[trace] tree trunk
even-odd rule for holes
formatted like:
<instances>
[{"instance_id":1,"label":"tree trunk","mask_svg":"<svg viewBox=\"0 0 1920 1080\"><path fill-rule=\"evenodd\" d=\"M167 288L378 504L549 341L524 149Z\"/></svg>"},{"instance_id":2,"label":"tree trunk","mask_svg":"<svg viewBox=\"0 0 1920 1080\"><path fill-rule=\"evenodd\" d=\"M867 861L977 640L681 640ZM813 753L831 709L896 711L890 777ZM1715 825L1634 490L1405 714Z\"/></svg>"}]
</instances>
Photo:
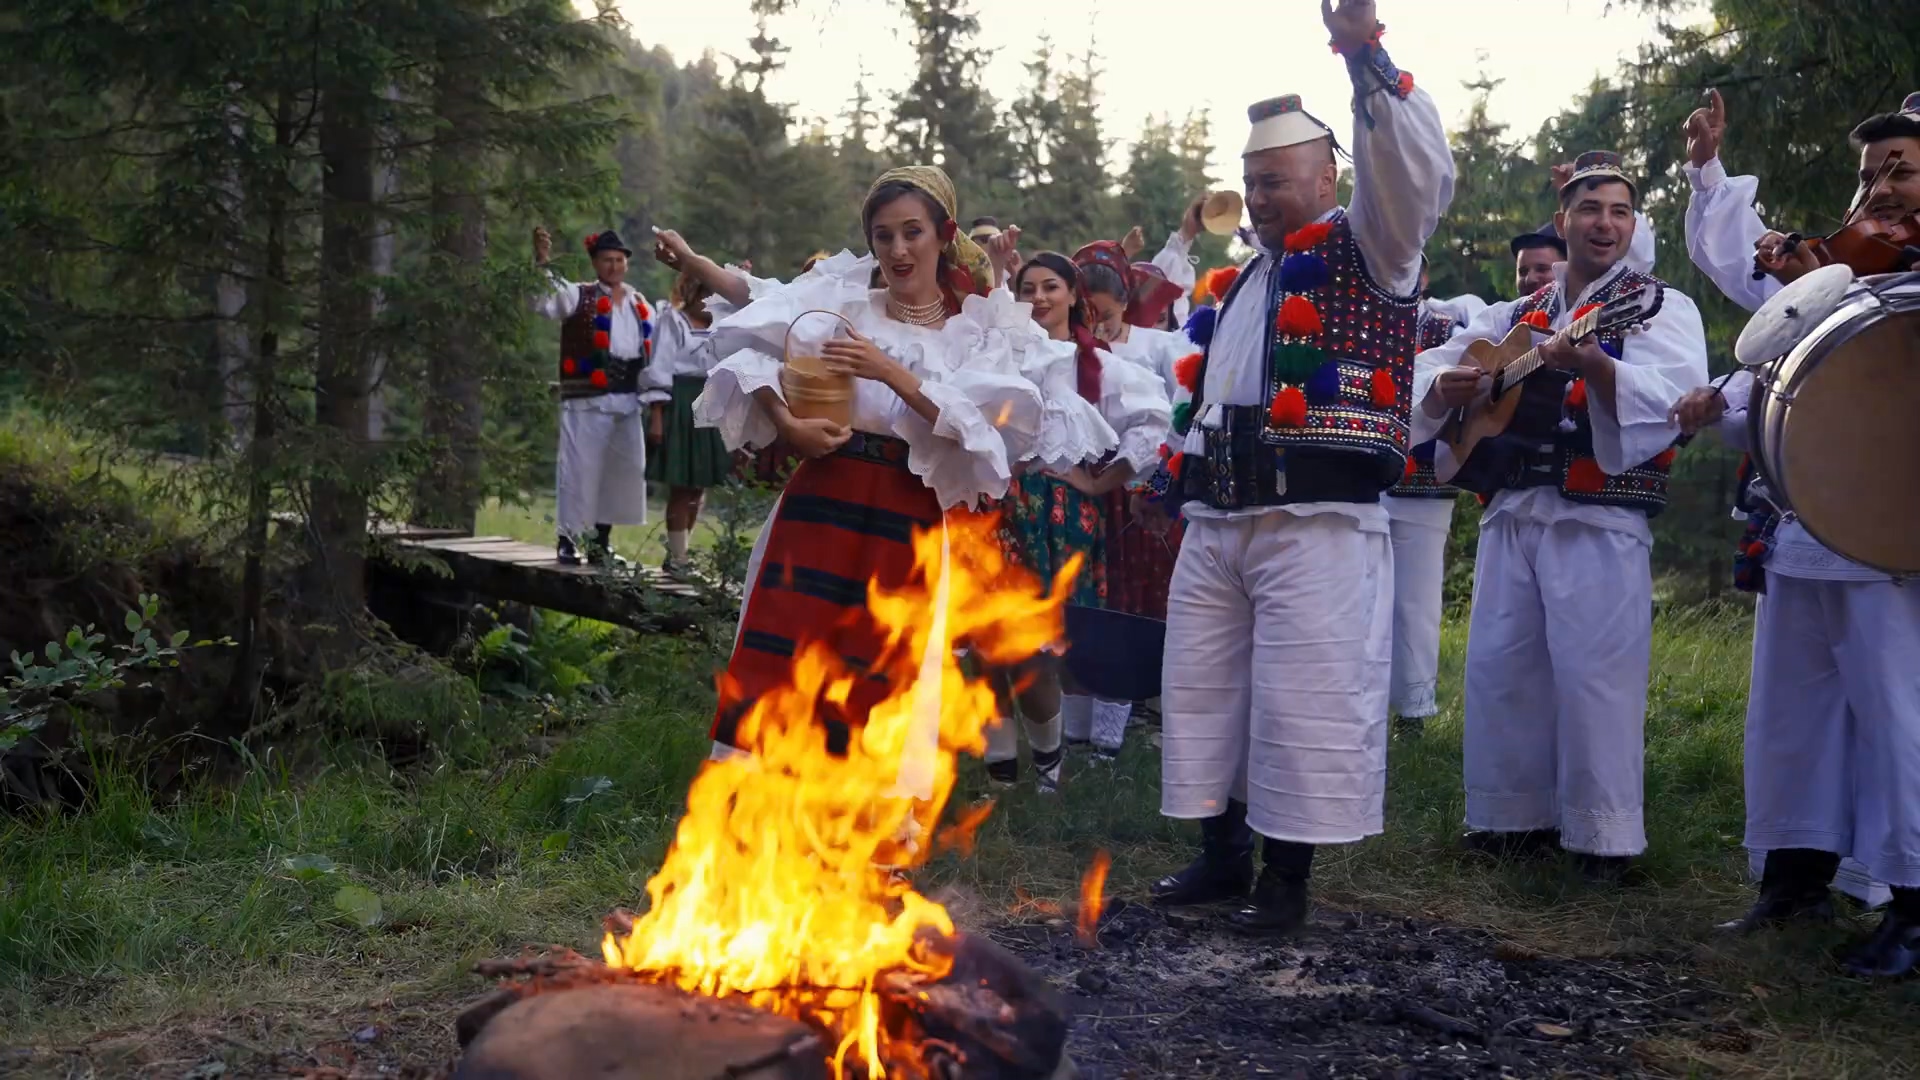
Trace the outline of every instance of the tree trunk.
<instances>
[{"instance_id":1,"label":"tree trunk","mask_svg":"<svg viewBox=\"0 0 1920 1080\"><path fill-rule=\"evenodd\" d=\"M301 596L309 621L343 631L365 611L365 546L372 458L367 437L374 356L372 337L376 298L372 274L380 222L375 202L376 156L371 96L363 87L331 87L322 102L319 138L323 172L321 214L320 303L315 382L315 421L318 428L314 442L308 518L308 566Z\"/></svg>"},{"instance_id":2,"label":"tree trunk","mask_svg":"<svg viewBox=\"0 0 1920 1080\"><path fill-rule=\"evenodd\" d=\"M484 365L481 342L457 303L436 307L436 325L431 328L427 389L423 403L425 433L432 444L433 464L420 478L416 494L416 518L419 524L474 530L480 501L483 410L481 375ZM483 169L474 163L484 151L478 129L486 104L470 73L445 65L441 66L435 108L439 131L431 162L431 206L436 262L450 299L471 296L484 271L487 243L484 199L478 189Z\"/></svg>"}]
</instances>

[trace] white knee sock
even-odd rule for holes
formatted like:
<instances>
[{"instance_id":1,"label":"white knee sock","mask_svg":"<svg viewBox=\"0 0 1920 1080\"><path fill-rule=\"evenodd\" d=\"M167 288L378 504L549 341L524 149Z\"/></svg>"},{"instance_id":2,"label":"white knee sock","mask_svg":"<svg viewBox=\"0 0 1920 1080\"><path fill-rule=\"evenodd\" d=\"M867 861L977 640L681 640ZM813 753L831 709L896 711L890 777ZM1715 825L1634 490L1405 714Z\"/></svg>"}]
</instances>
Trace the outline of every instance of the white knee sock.
<instances>
[{"instance_id":1,"label":"white knee sock","mask_svg":"<svg viewBox=\"0 0 1920 1080\"><path fill-rule=\"evenodd\" d=\"M1010 720L1001 717L988 726L985 733L987 746L985 759L989 764L1015 760L1018 756L1018 735L1016 727Z\"/></svg>"},{"instance_id":2,"label":"white knee sock","mask_svg":"<svg viewBox=\"0 0 1920 1080\"><path fill-rule=\"evenodd\" d=\"M1125 732L1133 707L1131 702L1120 702L1097 699L1092 704L1091 742L1099 748L1111 750L1120 748L1124 742Z\"/></svg>"},{"instance_id":3,"label":"white knee sock","mask_svg":"<svg viewBox=\"0 0 1920 1080\"><path fill-rule=\"evenodd\" d=\"M1050 755L1059 752L1062 740L1062 717L1057 715L1043 722L1023 718L1025 728L1031 748L1037 755Z\"/></svg>"},{"instance_id":4,"label":"white knee sock","mask_svg":"<svg viewBox=\"0 0 1920 1080\"><path fill-rule=\"evenodd\" d=\"M1062 695L1062 720L1064 737L1070 742L1086 742L1091 738L1092 726L1093 698L1081 695Z\"/></svg>"},{"instance_id":5,"label":"white knee sock","mask_svg":"<svg viewBox=\"0 0 1920 1080\"><path fill-rule=\"evenodd\" d=\"M689 532L668 530L667 535L667 548L669 561L680 562L686 560L688 554Z\"/></svg>"}]
</instances>

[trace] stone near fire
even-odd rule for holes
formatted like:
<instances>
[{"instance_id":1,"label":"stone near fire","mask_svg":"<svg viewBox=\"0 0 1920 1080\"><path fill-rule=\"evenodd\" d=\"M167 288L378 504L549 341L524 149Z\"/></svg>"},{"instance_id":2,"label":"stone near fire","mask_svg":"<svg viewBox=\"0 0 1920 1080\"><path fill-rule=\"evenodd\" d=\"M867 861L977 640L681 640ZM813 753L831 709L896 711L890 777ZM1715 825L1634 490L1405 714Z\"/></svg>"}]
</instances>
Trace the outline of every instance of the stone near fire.
<instances>
[{"instance_id":1,"label":"stone near fire","mask_svg":"<svg viewBox=\"0 0 1920 1080\"><path fill-rule=\"evenodd\" d=\"M748 1080L828 1080L827 1049L806 1025L732 1001L697 997L670 987L633 983L614 983L531 994L493 1015L470 1043L454 1073L454 1080L682 1080L709 1080L722 1076Z\"/></svg>"}]
</instances>

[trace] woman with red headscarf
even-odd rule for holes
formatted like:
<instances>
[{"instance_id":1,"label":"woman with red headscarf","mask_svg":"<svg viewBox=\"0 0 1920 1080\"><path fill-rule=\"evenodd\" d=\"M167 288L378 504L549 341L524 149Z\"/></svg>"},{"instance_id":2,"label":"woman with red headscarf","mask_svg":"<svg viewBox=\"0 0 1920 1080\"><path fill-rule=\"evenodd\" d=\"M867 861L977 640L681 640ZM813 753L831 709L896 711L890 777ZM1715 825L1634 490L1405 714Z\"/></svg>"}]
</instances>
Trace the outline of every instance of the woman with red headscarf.
<instances>
[{"instance_id":1,"label":"woman with red headscarf","mask_svg":"<svg viewBox=\"0 0 1920 1080\"><path fill-rule=\"evenodd\" d=\"M1138 475L1149 474L1159 461L1155 440L1170 428L1171 405L1158 380L1142 368L1118 360L1091 332L1078 268L1063 255L1045 251L1025 263L1011 283L1020 300L1031 307L1033 319L1060 348L1049 352L1028 351L1024 374L1039 387L1048 412L1035 467L1026 468L1002 504L1002 538L1011 555L1048 580L1077 555L1083 560L1068 602L1083 607L1105 607L1107 602L1106 500ZM1058 788L1063 733L1061 675L1058 657L1045 656L1012 675L1007 693L1021 709L1043 792ZM1017 779L1017 735L1005 721L989 732L988 771L998 784ZM1093 423L1108 431L1104 443L1075 428ZM1061 438L1071 440L1069 447L1047 445Z\"/></svg>"}]
</instances>

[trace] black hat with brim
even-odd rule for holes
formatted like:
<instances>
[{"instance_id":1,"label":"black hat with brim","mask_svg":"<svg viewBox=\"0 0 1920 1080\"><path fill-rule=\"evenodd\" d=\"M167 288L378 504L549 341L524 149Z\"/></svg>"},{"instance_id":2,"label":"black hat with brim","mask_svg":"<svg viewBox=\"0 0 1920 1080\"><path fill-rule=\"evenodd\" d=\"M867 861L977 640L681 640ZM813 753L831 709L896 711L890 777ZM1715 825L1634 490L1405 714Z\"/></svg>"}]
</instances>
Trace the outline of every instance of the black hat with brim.
<instances>
[{"instance_id":1,"label":"black hat with brim","mask_svg":"<svg viewBox=\"0 0 1920 1080\"><path fill-rule=\"evenodd\" d=\"M609 229L586 238L585 245L590 258L602 252L612 250L619 251L631 258L633 253L615 230Z\"/></svg>"},{"instance_id":2,"label":"black hat with brim","mask_svg":"<svg viewBox=\"0 0 1920 1080\"><path fill-rule=\"evenodd\" d=\"M1556 227L1550 221L1537 230L1514 237L1510 243L1510 253L1516 257L1523 250L1540 247L1553 247L1564 257L1567 253L1566 242L1559 235Z\"/></svg>"}]
</instances>

